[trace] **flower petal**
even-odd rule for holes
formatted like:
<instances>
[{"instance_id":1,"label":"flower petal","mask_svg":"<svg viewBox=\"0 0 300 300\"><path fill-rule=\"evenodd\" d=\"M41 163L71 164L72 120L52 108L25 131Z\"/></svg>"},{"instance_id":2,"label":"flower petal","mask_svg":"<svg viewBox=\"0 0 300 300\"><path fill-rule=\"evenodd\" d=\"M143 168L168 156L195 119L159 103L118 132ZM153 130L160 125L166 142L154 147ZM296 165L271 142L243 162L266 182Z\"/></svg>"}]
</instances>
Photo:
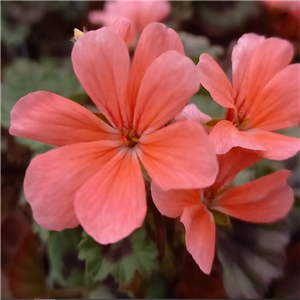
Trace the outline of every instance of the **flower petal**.
<instances>
[{"instance_id":1,"label":"flower petal","mask_svg":"<svg viewBox=\"0 0 300 300\"><path fill-rule=\"evenodd\" d=\"M235 104L238 109L242 105L246 97L247 87L248 83L249 67L252 57L257 47L265 40L265 36L260 36L252 33L248 33L243 35L238 41L236 46L234 46L232 53L232 81Z\"/></svg>"},{"instance_id":2,"label":"flower petal","mask_svg":"<svg viewBox=\"0 0 300 300\"><path fill-rule=\"evenodd\" d=\"M249 67L248 82L246 100L246 108L250 108L253 104L253 103L258 101L259 94L269 81L281 70L289 64L294 54L293 46L290 42L277 38L268 38L259 44L255 50Z\"/></svg>"},{"instance_id":3,"label":"flower petal","mask_svg":"<svg viewBox=\"0 0 300 300\"><path fill-rule=\"evenodd\" d=\"M153 201L160 213L169 217L174 218L182 215L185 208L193 205L201 203L201 190L173 190L163 191L156 183L152 181L151 186L151 192Z\"/></svg>"},{"instance_id":4,"label":"flower petal","mask_svg":"<svg viewBox=\"0 0 300 300\"><path fill-rule=\"evenodd\" d=\"M250 133L260 145L266 149L262 152L260 152L260 155L265 158L272 160L284 160L289 158L295 155L300 149L300 139L276 133L264 131L256 131Z\"/></svg>"},{"instance_id":5,"label":"flower petal","mask_svg":"<svg viewBox=\"0 0 300 300\"><path fill-rule=\"evenodd\" d=\"M212 57L205 53L199 57L199 62L197 66L199 73L200 78L200 82L211 95L214 101L220 105L227 108L235 108L232 93L232 88L231 84L225 74L219 66Z\"/></svg>"},{"instance_id":6,"label":"flower petal","mask_svg":"<svg viewBox=\"0 0 300 300\"><path fill-rule=\"evenodd\" d=\"M27 170L24 183L24 190L26 199L32 207L34 218L41 226L49 230L61 230L76 227L79 223L74 211L75 192L92 176L116 153L119 142L99 141L93 142L70 145L54 149L46 153L36 156L31 162Z\"/></svg>"},{"instance_id":7,"label":"flower petal","mask_svg":"<svg viewBox=\"0 0 300 300\"><path fill-rule=\"evenodd\" d=\"M216 190L217 189L224 187L228 184L231 183L239 172L249 167L260 160L261 158L256 151L245 149L238 147L233 147L230 151L223 155L218 155L219 168L219 172L216 180L213 186Z\"/></svg>"},{"instance_id":8,"label":"flower petal","mask_svg":"<svg viewBox=\"0 0 300 300\"><path fill-rule=\"evenodd\" d=\"M130 59L126 44L118 34L111 29L106 27L95 31L90 31L84 34L75 44L72 53L72 60L74 71L85 90L99 109L117 129L121 129L127 125L127 121L125 111L126 92L128 79Z\"/></svg>"},{"instance_id":9,"label":"flower petal","mask_svg":"<svg viewBox=\"0 0 300 300\"><path fill-rule=\"evenodd\" d=\"M118 18L111 24L110 28L114 31L123 39L126 44L127 42L129 37L131 26L132 26L130 20L129 20L125 18Z\"/></svg>"},{"instance_id":10,"label":"flower petal","mask_svg":"<svg viewBox=\"0 0 300 300\"><path fill-rule=\"evenodd\" d=\"M175 51L170 51L163 54L154 61L147 71L143 79L139 92L135 110L133 127L136 128L139 135L149 133L161 127L177 115L185 106L193 94L197 92L199 88L199 83L197 77L197 69L191 60Z\"/></svg>"},{"instance_id":11,"label":"flower petal","mask_svg":"<svg viewBox=\"0 0 300 300\"><path fill-rule=\"evenodd\" d=\"M292 206L294 197L292 189L287 185L286 181L290 173L288 170L281 170L240 186L230 189L216 199L211 204L211 208L219 211L233 217L250 222L264 223L273 222L284 217L288 213Z\"/></svg>"},{"instance_id":12,"label":"flower petal","mask_svg":"<svg viewBox=\"0 0 300 300\"><path fill-rule=\"evenodd\" d=\"M204 205L200 204L201 205L196 205L185 208L185 209L181 218L186 230L186 245L187 249L201 269L205 274L210 274L212 266L215 252L215 233L216 229L215 227L213 215L208 211Z\"/></svg>"},{"instance_id":13,"label":"flower petal","mask_svg":"<svg viewBox=\"0 0 300 300\"><path fill-rule=\"evenodd\" d=\"M206 187L212 184L216 177L218 170L218 165L214 149L206 133L202 126L196 122L190 121L174 123L166 127L148 135L140 137L140 148L138 153L140 160L154 182L163 190L176 189L194 189Z\"/></svg>"},{"instance_id":14,"label":"flower petal","mask_svg":"<svg viewBox=\"0 0 300 300\"><path fill-rule=\"evenodd\" d=\"M248 127L253 128L258 128L264 130L270 130L270 131L292 127L298 125L300 121L300 115L299 111L300 107L300 88L299 84L300 68L300 64L294 64L287 67L277 73L265 87L258 96L256 100L249 109L249 114L250 114Z\"/></svg>"},{"instance_id":15,"label":"flower petal","mask_svg":"<svg viewBox=\"0 0 300 300\"><path fill-rule=\"evenodd\" d=\"M258 142L253 135L245 131L239 131L230 121L223 120L216 124L212 130L209 136L215 147L216 154L224 154L234 147L241 147L246 149L255 150L265 150L265 147Z\"/></svg>"},{"instance_id":16,"label":"flower petal","mask_svg":"<svg viewBox=\"0 0 300 300\"><path fill-rule=\"evenodd\" d=\"M75 102L53 93L41 91L29 94L18 101L13 108L11 112L11 121L10 134L39 141L45 143L60 146L77 143L117 138L116 130L105 123L89 111Z\"/></svg>"},{"instance_id":17,"label":"flower petal","mask_svg":"<svg viewBox=\"0 0 300 300\"><path fill-rule=\"evenodd\" d=\"M189 104L184 107L184 108L174 119L174 121L185 121L187 120L199 122L201 124L203 124L207 122L211 119L211 117L203 113L199 110L195 104Z\"/></svg>"},{"instance_id":18,"label":"flower petal","mask_svg":"<svg viewBox=\"0 0 300 300\"><path fill-rule=\"evenodd\" d=\"M145 188L144 182L139 162L136 153L130 149L127 152L124 148L119 154L114 157L77 192L75 202L75 210L78 218L85 231L101 244L105 244L114 243L128 236L133 231L142 225L147 210Z\"/></svg>"},{"instance_id":19,"label":"flower petal","mask_svg":"<svg viewBox=\"0 0 300 300\"><path fill-rule=\"evenodd\" d=\"M143 30L146 26L154 22L158 22L161 21L168 16L171 10L171 6L169 2L170 1L139 1L141 2L136 2L135 5L137 9L137 18L136 22L139 30Z\"/></svg>"},{"instance_id":20,"label":"flower petal","mask_svg":"<svg viewBox=\"0 0 300 300\"><path fill-rule=\"evenodd\" d=\"M137 46L132 64L130 71L128 91L128 98L130 111L133 111L135 106L136 100L138 96L139 91L142 80L147 70L154 60L166 51L175 50L184 55L184 49L181 41L175 30L169 29L164 25L159 23L154 23L147 26L143 31L140 38Z\"/></svg>"}]
</instances>

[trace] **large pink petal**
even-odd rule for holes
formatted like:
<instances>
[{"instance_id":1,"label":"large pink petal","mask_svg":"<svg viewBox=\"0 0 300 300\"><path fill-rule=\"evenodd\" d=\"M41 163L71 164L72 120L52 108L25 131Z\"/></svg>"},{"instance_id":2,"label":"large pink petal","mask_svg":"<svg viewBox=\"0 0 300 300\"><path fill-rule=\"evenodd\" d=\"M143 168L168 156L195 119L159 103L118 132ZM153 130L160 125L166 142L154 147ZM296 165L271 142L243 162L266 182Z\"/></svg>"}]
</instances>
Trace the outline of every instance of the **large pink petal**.
<instances>
[{"instance_id":1,"label":"large pink petal","mask_svg":"<svg viewBox=\"0 0 300 300\"><path fill-rule=\"evenodd\" d=\"M80 189L76 195L75 206L76 214L85 231L101 244L105 244L114 243L128 236L133 231L142 225L146 212L146 200L144 180L136 153L130 149L123 149L113 158Z\"/></svg>"},{"instance_id":2,"label":"large pink petal","mask_svg":"<svg viewBox=\"0 0 300 300\"><path fill-rule=\"evenodd\" d=\"M239 108L243 104L246 97L247 88L248 80L249 66L253 55L255 51L259 44L265 40L265 36L260 36L252 33L248 33L243 35L238 41L237 45L233 48L232 55L232 80L233 90L235 102L236 107Z\"/></svg>"},{"instance_id":3,"label":"large pink petal","mask_svg":"<svg viewBox=\"0 0 300 300\"><path fill-rule=\"evenodd\" d=\"M289 158L295 155L300 149L300 139L298 138L291 137L276 133L264 131L254 131L250 133L260 145L266 149L262 152L259 153L265 158L273 160L284 160Z\"/></svg>"},{"instance_id":4,"label":"large pink petal","mask_svg":"<svg viewBox=\"0 0 300 300\"><path fill-rule=\"evenodd\" d=\"M245 131L239 131L230 121L223 120L216 124L212 130L209 136L215 147L216 154L224 154L234 147L241 147L246 149L255 150L265 150L265 147L260 144L253 135Z\"/></svg>"},{"instance_id":5,"label":"large pink petal","mask_svg":"<svg viewBox=\"0 0 300 300\"><path fill-rule=\"evenodd\" d=\"M285 216L291 208L293 203L293 190L287 185L286 181L291 171L281 170L245 184L238 187L232 188L227 191L214 200L211 204L211 208L219 211L231 216L245 221L262 223L273 222Z\"/></svg>"},{"instance_id":6,"label":"large pink petal","mask_svg":"<svg viewBox=\"0 0 300 300\"><path fill-rule=\"evenodd\" d=\"M225 74L212 57L205 53L200 56L198 65L197 66L199 73L200 78L200 82L211 95L214 101L220 105L227 108L235 108L234 103L232 92L232 87L228 79Z\"/></svg>"},{"instance_id":7,"label":"large pink petal","mask_svg":"<svg viewBox=\"0 0 300 300\"><path fill-rule=\"evenodd\" d=\"M300 73L300 64L294 64L287 67L277 73L265 87L257 97L256 101L250 106L249 111L250 116L248 126L251 128L257 128L270 131L292 127L297 126L300 121L300 87L299 83Z\"/></svg>"},{"instance_id":8,"label":"large pink petal","mask_svg":"<svg viewBox=\"0 0 300 300\"><path fill-rule=\"evenodd\" d=\"M76 143L118 138L115 130L89 111L75 102L53 93L40 91L29 94L18 101L11 111L11 121L10 134L39 141L45 143L59 146Z\"/></svg>"},{"instance_id":9,"label":"large pink petal","mask_svg":"<svg viewBox=\"0 0 300 300\"><path fill-rule=\"evenodd\" d=\"M169 217L174 218L182 215L185 208L196 204L200 204L202 196L201 195L201 190L197 189L198 190L171 190L165 191L160 188L156 183L152 181L151 186L151 192L153 201L160 213Z\"/></svg>"},{"instance_id":10,"label":"large pink petal","mask_svg":"<svg viewBox=\"0 0 300 300\"><path fill-rule=\"evenodd\" d=\"M139 158L152 179L162 190L177 189L195 189L210 186L215 180L218 170L218 166L216 157L213 146L210 141L202 126L196 122L190 121L184 122L177 122L155 132L141 137L140 140Z\"/></svg>"},{"instance_id":11,"label":"large pink petal","mask_svg":"<svg viewBox=\"0 0 300 300\"><path fill-rule=\"evenodd\" d=\"M147 70L154 60L166 51L175 50L184 55L184 49L181 41L179 37L175 31L171 29L167 29L165 25L158 23L154 23L147 26L143 31L140 38L137 46L132 64L130 71L130 76L128 90L128 98L130 111L134 111L135 104L138 94L142 80Z\"/></svg>"},{"instance_id":12,"label":"large pink petal","mask_svg":"<svg viewBox=\"0 0 300 300\"><path fill-rule=\"evenodd\" d=\"M90 178L108 161L116 154L119 143L110 141L99 141L93 142L70 145L58 148L37 156L32 160L27 170L24 185L25 196L32 208L35 220L43 227L49 230L61 230L77 226L79 223L74 211L75 192Z\"/></svg>"},{"instance_id":13,"label":"large pink petal","mask_svg":"<svg viewBox=\"0 0 300 300\"><path fill-rule=\"evenodd\" d=\"M189 251L200 268L205 274L209 274L211 270L213 262L215 250L215 233L216 229L215 227L213 215L208 211L204 205L200 204L201 205L196 205L185 208L185 209L181 218L186 230L186 246L188 251Z\"/></svg>"},{"instance_id":14,"label":"large pink petal","mask_svg":"<svg viewBox=\"0 0 300 300\"><path fill-rule=\"evenodd\" d=\"M126 100L126 93L129 70L129 54L126 45L120 36L110 28L102 28L95 31L90 31L84 34L75 44L72 53L72 61L74 70L83 87L95 103L99 109L109 120L116 128L121 129L125 126L128 126L125 112Z\"/></svg>"},{"instance_id":15,"label":"large pink petal","mask_svg":"<svg viewBox=\"0 0 300 300\"><path fill-rule=\"evenodd\" d=\"M176 51L170 51L163 54L154 61L147 71L143 79L139 92L135 110L133 127L136 128L139 135L149 133L161 127L177 115L182 110L189 100L199 89L199 82L197 78L198 74L196 67L190 59L180 54Z\"/></svg>"},{"instance_id":16,"label":"large pink petal","mask_svg":"<svg viewBox=\"0 0 300 300\"><path fill-rule=\"evenodd\" d=\"M250 108L255 102L259 101L258 97L259 94L269 81L281 70L289 64L294 54L293 46L290 42L277 38L268 38L259 44L255 50L249 67L248 82L246 100L246 109Z\"/></svg>"},{"instance_id":17,"label":"large pink petal","mask_svg":"<svg viewBox=\"0 0 300 300\"><path fill-rule=\"evenodd\" d=\"M213 186L215 189L219 189L223 187L232 182L237 174L241 171L249 167L260 160L261 158L256 152L251 150L245 149L238 147L233 147L230 151L223 155L218 155L219 168L219 172L216 180Z\"/></svg>"}]
</instances>

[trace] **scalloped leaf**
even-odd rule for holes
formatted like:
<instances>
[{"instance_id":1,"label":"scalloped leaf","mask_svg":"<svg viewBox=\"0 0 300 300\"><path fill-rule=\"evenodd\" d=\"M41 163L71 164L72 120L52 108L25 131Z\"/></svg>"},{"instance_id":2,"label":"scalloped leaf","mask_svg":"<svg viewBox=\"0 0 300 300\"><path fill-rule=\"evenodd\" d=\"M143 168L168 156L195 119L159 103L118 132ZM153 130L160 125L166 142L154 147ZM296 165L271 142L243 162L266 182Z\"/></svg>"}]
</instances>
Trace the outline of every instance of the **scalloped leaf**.
<instances>
[{"instance_id":1,"label":"scalloped leaf","mask_svg":"<svg viewBox=\"0 0 300 300\"><path fill-rule=\"evenodd\" d=\"M50 232L48 239L48 251L50 263L51 271L54 280L62 286L71 287L85 286L84 269L84 263L78 259L78 245L81 240L82 228L75 228L58 232L54 231Z\"/></svg>"},{"instance_id":2,"label":"scalloped leaf","mask_svg":"<svg viewBox=\"0 0 300 300\"><path fill-rule=\"evenodd\" d=\"M154 271L158 269L157 255L158 255L156 247L153 241L149 240L144 229L140 228L133 232L132 235L115 244L107 245L101 245L94 241L94 240L84 232L83 239L79 245L79 258L86 261L86 267L87 273L91 276L94 281L103 281L108 275L112 275L117 282L128 283L134 276L135 272L139 272L143 277L147 277Z\"/></svg>"},{"instance_id":3,"label":"scalloped leaf","mask_svg":"<svg viewBox=\"0 0 300 300\"><path fill-rule=\"evenodd\" d=\"M241 298L239 299L251 298L255 299L264 297L270 287L271 282L275 279L279 278L283 273L285 258L285 248L289 241L289 230L285 221L283 220L276 223L266 225L247 223L231 218L232 226L231 228L226 227L218 228L217 233L217 253L220 261L223 267L223 279L225 288L227 293L230 298Z\"/></svg>"}]
</instances>

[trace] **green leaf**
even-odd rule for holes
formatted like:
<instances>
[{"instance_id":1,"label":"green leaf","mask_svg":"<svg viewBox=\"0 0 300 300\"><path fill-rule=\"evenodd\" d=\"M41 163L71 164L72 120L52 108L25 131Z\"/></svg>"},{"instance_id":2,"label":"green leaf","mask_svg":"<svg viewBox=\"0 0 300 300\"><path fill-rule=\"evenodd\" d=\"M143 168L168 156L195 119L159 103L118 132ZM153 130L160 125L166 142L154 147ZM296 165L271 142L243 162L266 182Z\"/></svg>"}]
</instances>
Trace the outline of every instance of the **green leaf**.
<instances>
[{"instance_id":1,"label":"green leaf","mask_svg":"<svg viewBox=\"0 0 300 300\"><path fill-rule=\"evenodd\" d=\"M232 219L232 227L218 227L217 234L217 253L223 268L223 279L225 288L227 293L230 298L238 299L249 298L251 299L264 298L273 280L279 278L283 273L285 257L285 248L289 240L289 231L286 223L284 220L276 223L264 225L247 223L238 220Z\"/></svg>"},{"instance_id":2,"label":"green leaf","mask_svg":"<svg viewBox=\"0 0 300 300\"><path fill-rule=\"evenodd\" d=\"M62 286L75 287L84 286L85 282L84 275L84 265L82 261L78 260L78 245L81 239L82 231L80 227L75 229L66 230L59 232L51 232L48 242L48 250L51 269L52 275L54 280Z\"/></svg>"},{"instance_id":3,"label":"green leaf","mask_svg":"<svg viewBox=\"0 0 300 300\"><path fill-rule=\"evenodd\" d=\"M43 242L47 242L50 236L50 231L47 230L43 228L38 224L34 221L33 222L32 229L34 233L36 233Z\"/></svg>"},{"instance_id":4,"label":"green leaf","mask_svg":"<svg viewBox=\"0 0 300 300\"><path fill-rule=\"evenodd\" d=\"M198 94L191 98L190 102L188 103L194 103L200 111L212 117L213 118L224 118L225 114L225 109L217 104L208 94L203 94L203 87L199 90L202 91L201 94Z\"/></svg>"},{"instance_id":5,"label":"green leaf","mask_svg":"<svg viewBox=\"0 0 300 300\"><path fill-rule=\"evenodd\" d=\"M140 228L133 232L132 235L115 244L107 245L101 245L97 243L89 236L85 234L79 246L79 258L86 261L86 269L88 273L94 281L100 281L105 279L108 275L112 275L117 282L129 282L137 270L142 276L148 276L158 268L157 255L158 255L156 247L153 241L149 240L144 229Z\"/></svg>"},{"instance_id":6,"label":"green leaf","mask_svg":"<svg viewBox=\"0 0 300 300\"><path fill-rule=\"evenodd\" d=\"M1 123L3 126L8 128L10 125L10 112L15 103L22 97L32 92L43 90L55 93L67 97L77 98L77 100L82 101L82 97L75 95L82 95L83 91L72 69L70 59L66 60L44 59L37 63L38 62L23 59L16 60L10 65L4 69L2 88L2 99L1 106L2 110L1 115Z\"/></svg>"}]
</instances>

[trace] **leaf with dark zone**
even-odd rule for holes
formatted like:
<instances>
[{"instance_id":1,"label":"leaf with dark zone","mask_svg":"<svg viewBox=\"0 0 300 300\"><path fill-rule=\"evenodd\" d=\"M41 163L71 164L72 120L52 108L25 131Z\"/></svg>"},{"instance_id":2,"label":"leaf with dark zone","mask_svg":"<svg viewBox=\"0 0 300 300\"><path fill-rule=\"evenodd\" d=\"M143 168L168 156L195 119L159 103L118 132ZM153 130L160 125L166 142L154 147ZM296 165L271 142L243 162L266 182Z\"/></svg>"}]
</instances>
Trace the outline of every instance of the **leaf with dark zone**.
<instances>
[{"instance_id":1,"label":"leaf with dark zone","mask_svg":"<svg viewBox=\"0 0 300 300\"><path fill-rule=\"evenodd\" d=\"M79 228L65 230L60 232L51 232L48 241L48 251L51 269L53 278L55 282L61 286L66 287L78 287L85 285L84 273L85 263L78 259L78 245L81 239L82 229L78 227Z\"/></svg>"},{"instance_id":2,"label":"leaf with dark zone","mask_svg":"<svg viewBox=\"0 0 300 300\"><path fill-rule=\"evenodd\" d=\"M263 298L268 291L273 280L279 278L283 273L285 258L285 248L289 241L289 230L285 220L280 221L272 224L255 224L243 222L232 218L232 227L228 228L224 227L217 229L217 253L223 268L223 278L226 291L229 297L234 298Z\"/></svg>"},{"instance_id":3,"label":"leaf with dark zone","mask_svg":"<svg viewBox=\"0 0 300 300\"><path fill-rule=\"evenodd\" d=\"M128 283L132 278L136 272L138 272L145 277L149 276L152 272L158 268L157 254L157 250L154 242L147 238L145 230L143 228L139 228L128 237L121 241L115 244L103 246L94 241L91 237L84 233L83 238L79 245L79 258L86 261L86 270L94 282L104 280L107 276L112 275L117 282Z\"/></svg>"}]
</instances>

